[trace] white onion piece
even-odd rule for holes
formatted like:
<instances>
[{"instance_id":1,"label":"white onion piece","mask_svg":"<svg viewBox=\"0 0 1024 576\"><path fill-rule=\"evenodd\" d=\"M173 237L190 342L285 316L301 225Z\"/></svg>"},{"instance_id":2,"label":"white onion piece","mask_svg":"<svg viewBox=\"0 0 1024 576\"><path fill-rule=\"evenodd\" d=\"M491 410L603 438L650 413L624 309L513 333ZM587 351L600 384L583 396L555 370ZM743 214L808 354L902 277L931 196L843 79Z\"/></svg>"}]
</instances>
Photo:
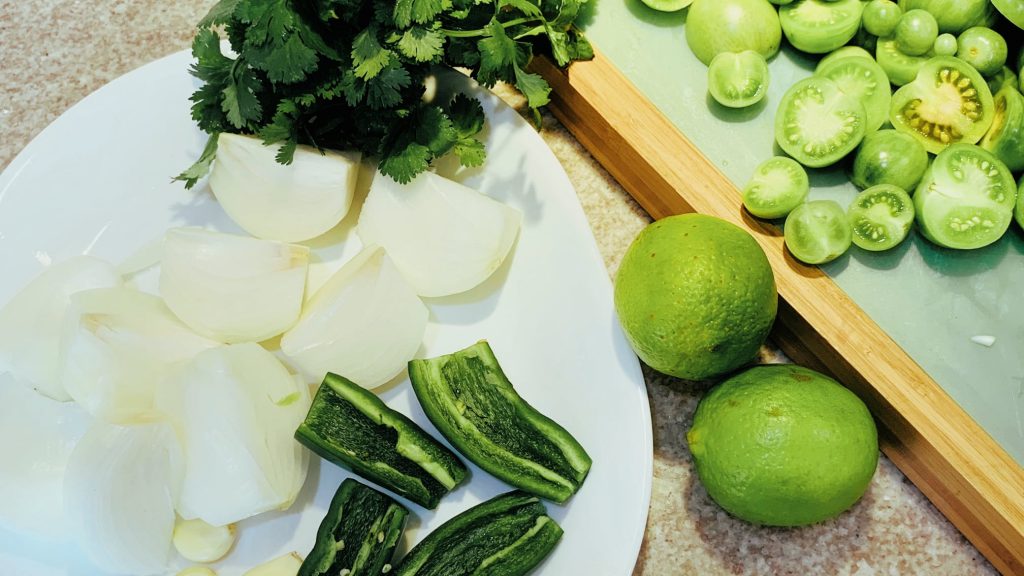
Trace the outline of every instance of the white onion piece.
<instances>
[{"instance_id":1,"label":"white onion piece","mask_svg":"<svg viewBox=\"0 0 1024 576\"><path fill-rule=\"evenodd\" d=\"M508 254L516 238L522 219L521 212L463 185L427 171L406 186L378 173L374 179L359 218L358 233L364 243L381 245L418 294L425 297L443 296L463 292L480 284L498 268Z\"/></svg>"},{"instance_id":2,"label":"white onion piece","mask_svg":"<svg viewBox=\"0 0 1024 576\"><path fill-rule=\"evenodd\" d=\"M244 573L243 576L296 576L302 564L303 560L298 553L294 551L290 553L273 559L251 569Z\"/></svg>"},{"instance_id":3,"label":"white onion piece","mask_svg":"<svg viewBox=\"0 0 1024 576\"><path fill-rule=\"evenodd\" d=\"M70 397L61 384L60 340L70 295L78 291L121 285L121 279L113 265L89 256L77 256L54 265L41 273L19 292L0 312L0 372L9 372L19 381L56 400L67 401Z\"/></svg>"},{"instance_id":4,"label":"white onion piece","mask_svg":"<svg viewBox=\"0 0 1024 576\"><path fill-rule=\"evenodd\" d=\"M70 402L58 402L37 393L17 382L8 374L0 374L0 488L0 526L15 531L48 538L60 538L64 531L63 483L65 471L71 452L92 421L81 408Z\"/></svg>"},{"instance_id":5,"label":"white onion piece","mask_svg":"<svg viewBox=\"0 0 1024 576\"><path fill-rule=\"evenodd\" d=\"M203 352L161 387L157 395L157 407L176 421L186 456L185 471L178 511L186 519L198 518L214 526L224 526L265 511L286 508L294 501L305 479L308 465L308 453L292 436L306 415L310 403L309 388L286 370L274 355L252 342L217 348Z\"/></svg>"},{"instance_id":6,"label":"white onion piece","mask_svg":"<svg viewBox=\"0 0 1024 576\"><path fill-rule=\"evenodd\" d=\"M383 249L376 245L365 248L330 278L311 299L297 325L286 333L281 340L281 351L314 382L320 382L328 372L337 373L368 389L382 385L401 372L419 348L425 331L429 313Z\"/></svg>"},{"instance_id":7,"label":"white onion piece","mask_svg":"<svg viewBox=\"0 0 1024 576\"><path fill-rule=\"evenodd\" d=\"M189 360L201 351L218 346L217 342L199 336L182 324L157 296L122 287L91 290L73 294L64 340L64 362L63 384L70 395L92 415L113 422L127 422L146 417L153 406L153 394L158 383L177 365Z\"/></svg>"},{"instance_id":8,"label":"white onion piece","mask_svg":"<svg viewBox=\"0 0 1024 576\"><path fill-rule=\"evenodd\" d=\"M246 231L257 237L292 242L307 240L325 233L340 222L351 206L361 155L355 152L320 151L310 146L297 146L291 165L281 165L275 158L280 146L265 146L259 138L222 132L218 139L218 148L209 181L210 187L227 214Z\"/></svg>"},{"instance_id":9,"label":"white onion piece","mask_svg":"<svg viewBox=\"0 0 1024 576\"><path fill-rule=\"evenodd\" d=\"M261 341L280 334L295 323L301 311L308 267L309 249L303 246L209 231L197 228L178 228L168 231L165 237L160 279L160 292L168 306L184 323L203 336L226 343Z\"/></svg>"},{"instance_id":10,"label":"white onion piece","mask_svg":"<svg viewBox=\"0 0 1024 576\"><path fill-rule=\"evenodd\" d=\"M81 547L96 566L106 572L137 575L165 572L171 556L173 530L175 523L174 503L181 479L182 467L181 450L172 427L163 421L125 426L98 422L85 434L71 455L64 482L64 497L68 522Z\"/></svg>"}]
</instances>

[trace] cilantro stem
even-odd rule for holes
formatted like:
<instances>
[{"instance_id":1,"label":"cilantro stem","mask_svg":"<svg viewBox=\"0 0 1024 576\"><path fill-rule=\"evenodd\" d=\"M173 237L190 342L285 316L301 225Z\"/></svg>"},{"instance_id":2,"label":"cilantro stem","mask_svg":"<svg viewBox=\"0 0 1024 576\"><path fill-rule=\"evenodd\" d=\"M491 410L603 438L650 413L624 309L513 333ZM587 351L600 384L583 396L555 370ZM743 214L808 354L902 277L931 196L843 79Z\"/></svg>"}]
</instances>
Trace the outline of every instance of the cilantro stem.
<instances>
[{"instance_id":1,"label":"cilantro stem","mask_svg":"<svg viewBox=\"0 0 1024 576\"><path fill-rule=\"evenodd\" d=\"M446 36L454 38L467 38L484 36L488 34L487 29L463 30L440 29L439 31ZM502 27L506 29L515 26L526 23L543 21L543 17L528 18L524 17L511 20L501 23Z\"/></svg>"}]
</instances>

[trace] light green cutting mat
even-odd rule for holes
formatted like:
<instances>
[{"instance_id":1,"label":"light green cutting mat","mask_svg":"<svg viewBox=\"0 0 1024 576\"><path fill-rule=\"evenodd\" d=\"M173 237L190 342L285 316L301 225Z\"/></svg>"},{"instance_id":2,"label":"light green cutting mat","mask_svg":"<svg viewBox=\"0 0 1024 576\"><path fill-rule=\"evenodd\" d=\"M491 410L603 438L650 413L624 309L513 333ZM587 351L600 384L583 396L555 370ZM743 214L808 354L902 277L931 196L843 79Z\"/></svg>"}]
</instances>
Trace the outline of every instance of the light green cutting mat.
<instances>
[{"instance_id":1,"label":"light green cutting mat","mask_svg":"<svg viewBox=\"0 0 1024 576\"><path fill-rule=\"evenodd\" d=\"M822 268L941 386L1024 467L1024 233L1014 224L1010 233L995 244L981 250L953 251L935 247L913 232L910 240L888 253L876 254L857 249ZM656 13L635 0L591 0L590 12L583 19L587 36L738 188L743 186L758 163L780 152L774 142L773 122L776 107L787 87L811 73L816 61L786 46L770 64L771 82L766 101L749 109L737 111L719 106L707 94L706 69L687 48L684 27L686 11L670 14ZM811 199L833 199L846 207L858 191L847 179L844 167L811 171ZM992 336L996 340L990 348L971 341L974 336Z\"/></svg>"}]
</instances>

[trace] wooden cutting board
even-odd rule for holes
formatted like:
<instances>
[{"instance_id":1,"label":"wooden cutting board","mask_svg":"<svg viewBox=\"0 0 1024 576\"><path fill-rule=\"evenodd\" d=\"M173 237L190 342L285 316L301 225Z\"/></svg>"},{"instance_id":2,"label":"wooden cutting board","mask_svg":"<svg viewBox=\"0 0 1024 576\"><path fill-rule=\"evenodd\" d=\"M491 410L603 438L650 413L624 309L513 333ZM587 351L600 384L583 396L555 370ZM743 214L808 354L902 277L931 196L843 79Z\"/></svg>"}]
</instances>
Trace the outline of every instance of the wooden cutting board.
<instances>
[{"instance_id":1,"label":"wooden cutting board","mask_svg":"<svg viewBox=\"0 0 1024 576\"><path fill-rule=\"evenodd\" d=\"M771 63L771 86L766 103L736 112L720 107L706 95L706 68L690 53L685 42L685 12L656 14L635 0L592 2L593 12L584 16L585 32L600 52L593 61L576 63L566 72L539 58L534 66L553 87L551 110L654 218L694 211L724 218L752 232L772 262L782 301L773 338L796 362L832 373L866 400L879 423L883 450L901 469L1003 574L1024 574L1024 314L1024 236L1017 229L987 249L962 252L939 249L917 236L887 254L872 254L853 248L848 255L822 268L802 265L785 252L780 224L754 219L742 210L739 189L760 162L779 152L773 141L774 110L786 88L812 72L815 61L787 47ZM811 172L812 199L834 199L845 207L856 193L841 167ZM992 347L980 346L970 338L982 335L996 337Z\"/></svg>"}]
</instances>

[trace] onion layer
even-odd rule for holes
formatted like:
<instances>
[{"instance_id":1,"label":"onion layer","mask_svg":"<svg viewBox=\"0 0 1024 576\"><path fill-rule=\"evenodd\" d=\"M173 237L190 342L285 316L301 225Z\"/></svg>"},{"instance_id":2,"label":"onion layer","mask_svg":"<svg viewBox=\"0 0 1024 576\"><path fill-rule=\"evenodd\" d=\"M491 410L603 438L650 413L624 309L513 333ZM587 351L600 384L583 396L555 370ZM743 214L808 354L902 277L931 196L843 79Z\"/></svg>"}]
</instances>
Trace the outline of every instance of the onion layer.
<instances>
[{"instance_id":1,"label":"onion layer","mask_svg":"<svg viewBox=\"0 0 1024 576\"><path fill-rule=\"evenodd\" d=\"M165 572L171 556L172 535L175 522L174 504L181 477L181 450L172 428L162 421L124 426L98 422L85 434L71 455L64 482L64 498L69 525L79 544L95 565L107 573L142 575Z\"/></svg>"},{"instance_id":2,"label":"onion layer","mask_svg":"<svg viewBox=\"0 0 1024 576\"><path fill-rule=\"evenodd\" d=\"M295 323L301 310L308 266L309 249L301 246L209 231L197 228L177 228L167 232L164 242L164 253L161 266L160 291L168 306L184 323L203 336L225 343L264 341L283 332Z\"/></svg>"},{"instance_id":3,"label":"onion layer","mask_svg":"<svg viewBox=\"0 0 1024 576\"><path fill-rule=\"evenodd\" d=\"M286 508L294 501L305 479L309 454L292 436L305 416L310 402L308 387L290 374L274 355L252 342L221 347L203 352L161 387L157 395L157 407L175 421L186 453L185 471L178 511L186 519L198 518L214 526L224 526L265 511Z\"/></svg>"},{"instance_id":4,"label":"onion layer","mask_svg":"<svg viewBox=\"0 0 1024 576\"><path fill-rule=\"evenodd\" d=\"M313 381L320 382L328 372L337 373L366 388L374 388L387 382L403 370L420 346L428 319L428 311L381 247L370 246L365 248L337 272L314 295L296 326L287 332L281 340L281 350Z\"/></svg>"},{"instance_id":5,"label":"onion layer","mask_svg":"<svg viewBox=\"0 0 1024 576\"><path fill-rule=\"evenodd\" d=\"M391 178L377 174L361 212L358 224L358 234L364 243L381 245L418 294L425 297L444 296L469 290L482 282L500 266L512 247L523 217L519 211L465 186L427 171L407 185L398 184Z\"/></svg>"},{"instance_id":6,"label":"onion layer","mask_svg":"<svg viewBox=\"0 0 1024 576\"><path fill-rule=\"evenodd\" d=\"M218 149L209 180L210 187L227 214L240 226L254 236L289 242L308 240L326 232L339 223L350 209L361 156L353 152L320 151L309 146L297 146L291 165L282 165L275 160L279 146L265 146L260 139L251 136L223 133L218 136Z\"/></svg>"},{"instance_id":7,"label":"onion layer","mask_svg":"<svg viewBox=\"0 0 1024 576\"><path fill-rule=\"evenodd\" d=\"M56 400L65 401L70 399L61 382L60 340L70 295L80 291L121 285L121 279L113 266L90 256L78 256L54 265L41 273L19 292L0 312L0 373L9 372L19 381Z\"/></svg>"}]
</instances>

